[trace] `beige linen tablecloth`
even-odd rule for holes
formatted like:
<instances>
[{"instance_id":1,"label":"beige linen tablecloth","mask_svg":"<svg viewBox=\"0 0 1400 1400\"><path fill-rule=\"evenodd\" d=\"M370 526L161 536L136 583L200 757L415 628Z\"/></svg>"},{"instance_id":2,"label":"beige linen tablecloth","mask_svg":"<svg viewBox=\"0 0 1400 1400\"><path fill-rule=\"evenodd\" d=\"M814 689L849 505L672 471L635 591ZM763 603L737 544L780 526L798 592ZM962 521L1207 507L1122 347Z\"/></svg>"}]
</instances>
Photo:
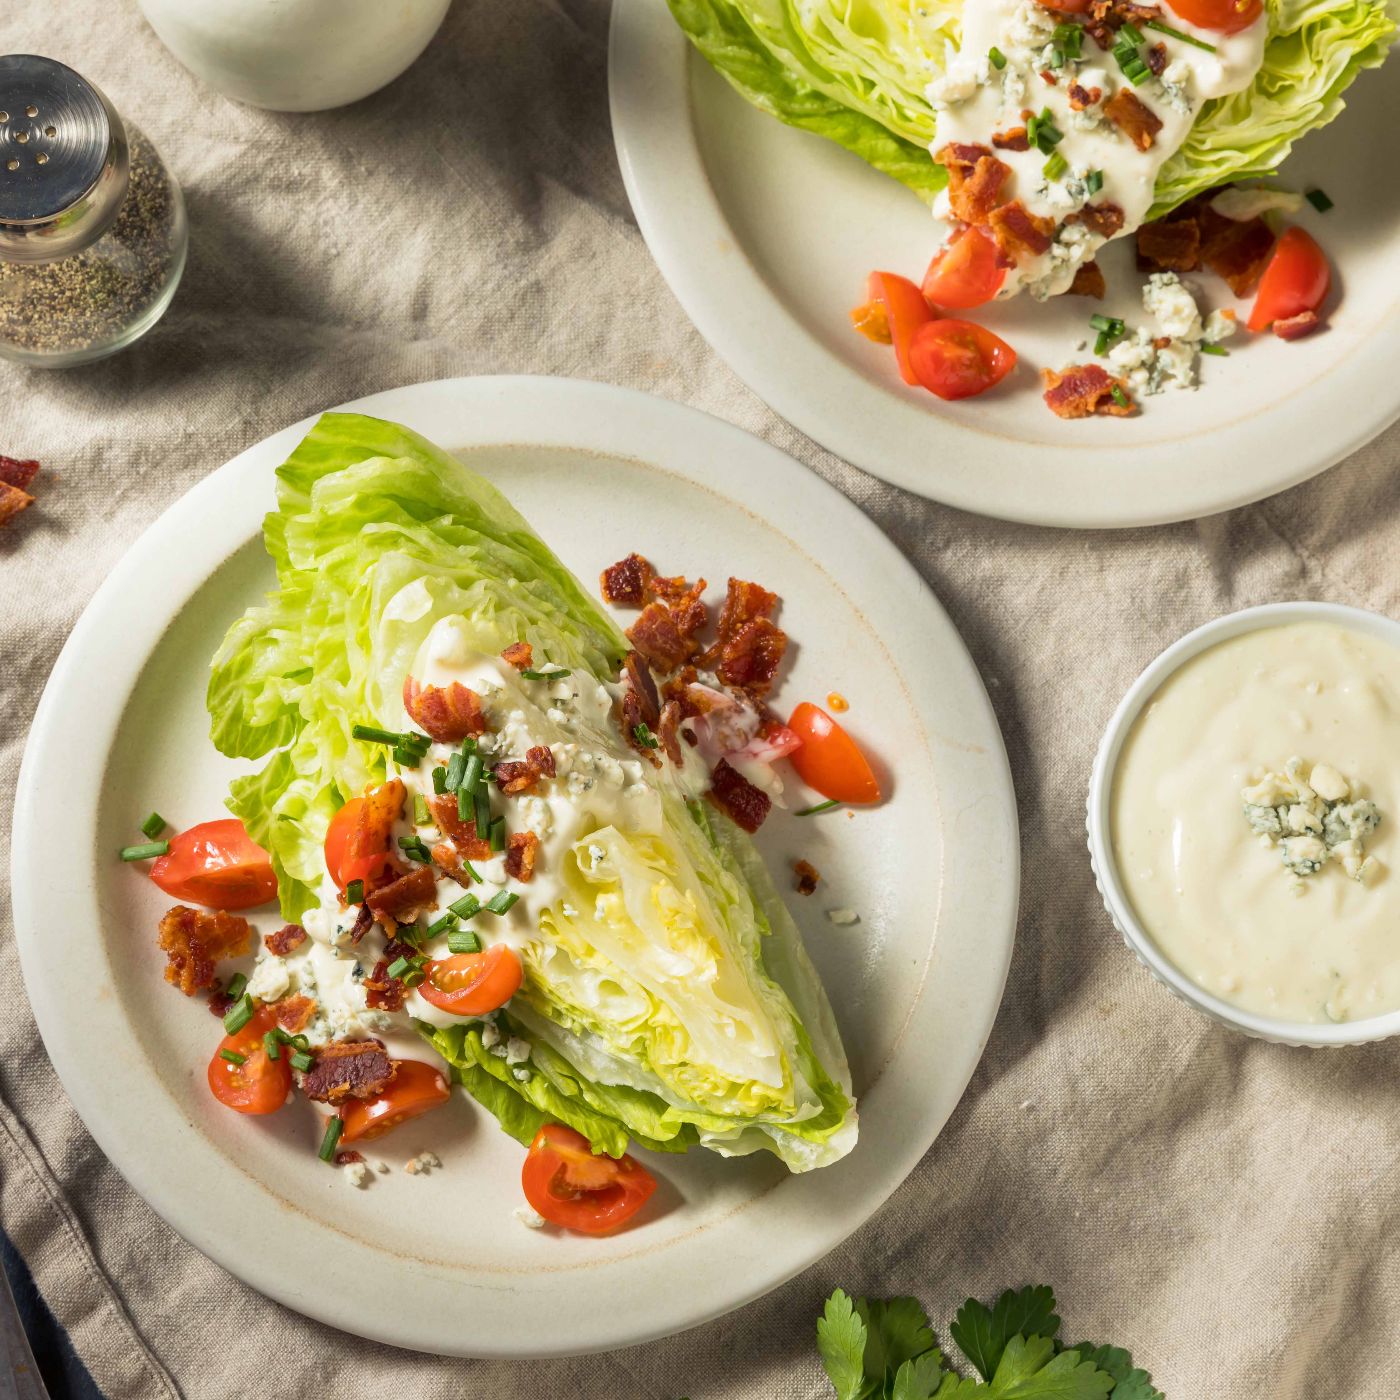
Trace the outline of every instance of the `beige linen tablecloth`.
<instances>
[{"instance_id":1,"label":"beige linen tablecloth","mask_svg":"<svg viewBox=\"0 0 1400 1400\"><path fill-rule=\"evenodd\" d=\"M1150 981L1124 950L1096 899L1084 848L1083 797L1093 749L1111 708L1141 666L1179 633L1223 611L1272 599L1320 597L1400 614L1398 434L1277 500L1195 524L1106 535L1053 532L978 520L886 487L827 455L771 414L703 344L657 274L630 215L610 141L605 82L605 0L460 0L425 58L392 88L348 110L292 118L234 106L195 82L162 47L128 2L5 7L0 48L51 53L87 73L155 139L185 187L193 230L189 271L169 317L145 344L94 368L46 375L0 366L0 452L43 459L39 505L0 536L0 869L6 869L14 783L28 722L63 638L112 563L171 500L239 450L302 416L374 390L457 374L523 372L602 378L696 405L768 438L841 487L905 549L953 615L986 679L1007 739L1020 803L1025 871L1016 960L989 1050L952 1122L914 1174L870 1224L814 1269L738 1314L661 1343L592 1359L516 1365L452 1361L394 1351L310 1322L253 1293L183 1242L129 1189L88 1138L48 1063L23 995L8 907L0 907L0 1179L3 1222L108 1397L466 1396L814 1397L829 1393L814 1358L813 1321L829 1290L917 1293L942 1325L961 1297L1037 1280L1055 1284L1068 1333L1128 1344L1173 1400L1393 1399L1400 1392L1397 1047L1311 1053L1255 1043L1211 1026Z\"/></svg>"}]
</instances>

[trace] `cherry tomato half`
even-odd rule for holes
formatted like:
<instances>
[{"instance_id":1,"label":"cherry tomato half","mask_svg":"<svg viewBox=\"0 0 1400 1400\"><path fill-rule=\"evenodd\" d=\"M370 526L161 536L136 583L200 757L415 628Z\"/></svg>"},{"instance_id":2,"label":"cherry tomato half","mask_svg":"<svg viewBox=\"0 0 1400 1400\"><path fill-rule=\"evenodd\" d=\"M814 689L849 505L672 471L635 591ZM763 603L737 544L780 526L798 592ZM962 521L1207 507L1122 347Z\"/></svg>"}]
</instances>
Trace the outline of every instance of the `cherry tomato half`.
<instances>
[{"instance_id":1,"label":"cherry tomato half","mask_svg":"<svg viewBox=\"0 0 1400 1400\"><path fill-rule=\"evenodd\" d=\"M1075 14L1086 13L1090 8L1093 0L1037 0L1043 7L1058 13Z\"/></svg>"},{"instance_id":2,"label":"cherry tomato half","mask_svg":"<svg viewBox=\"0 0 1400 1400\"><path fill-rule=\"evenodd\" d=\"M432 1065L415 1060L397 1060L392 1062L397 1072L382 1094L372 1100L351 1099L341 1107L340 1114L344 1126L339 1141L346 1143L369 1141L384 1135L402 1123L419 1116L445 1103L450 1096L450 1088L444 1075Z\"/></svg>"},{"instance_id":3,"label":"cherry tomato half","mask_svg":"<svg viewBox=\"0 0 1400 1400\"><path fill-rule=\"evenodd\" d=\"M1257 20L1263 11L1263 0L1167 0L1168 7L1188 23L1224 34L1234 34L1247 28Z\"/></svg>"},{"instance_id":4,"label":"cherry tomato half","mask_svg":"<svg viewBox=\"0 0 1400 1400\"><path fill-rule=\"evenodd\" d=\"M223 1037L208 1066L208 1082L213 1095L226 1107L247 1115L267 1115L283 1106L291 1086L291 1073L286 1046L282 1047L278 1059L269 1059L263 1044L264 1035L278 1026L272 1006L261 1006L239 1031ZM239 1064L223 1058L223 1050L244 1057Z\"/></svg>"},{"instance_id":5,"label":"cherry tomato half","mask_svg":"<svg viewBox=\"0 0 1400 1400\"><path fill-rule=\"evenodd\" d=\"M593 1153L588 1140L572 1128L558 1124L547 1124L540 1129L532 1143L522 1171L522 1186L529 1205L548 1221L574 1231L596 1235L611 1230L631 1219L654 1193L657 1183L649 1172L628 1155L618 1158Z\"/></svg>"},{"instance_id":6,"label":"cherry tomato half","mask_svg":"<svg viewBox=\"0 0 1400 1400\"><path fill-rule=\"evenodd\" d=\"M1247 324L1250 331L1264 331L1276 320L1285 320L1307 311L1317 311L1330 288L1331 274L1327 258L1315 240L1302 228L1294 226L1288 228L1279 239L1261 278L1255 302Z\"/></svg>"},{"instance_id":7,"label":"cherry tomato half","mask_svg":"<svg viewBox=\"0 0 1400 1400\"><path fill-rule=\"evenodd\" d=\"M918 382L910 362L910 343L916 331L932 318L932 313L919 288L910 280L897 274L875 271L870 274L868 281L868 301L884 307L891 342L894 346L901 375L907 384L913 385Z\"/></svg>"},{"instance_id":8,"label":"cherry tomato half","mask_svg":"<svg viewBox=\"0 0 1400 1400\"><path fill-rule=\"evenodd\" d=\"M1005 281L1006 268L1001 265L995 242L978 227L969 225L960 232L933 258L923 280L922 294L933 305L940 308L969 309L991 302Z\"/></svg>"},{"instance_id":9,"label":"cherry tomato half","mask_svg":"<svg viewBox=\"0 0 1400 1400\"><path fill-rule=\"evenodd\" d=\"M454 955L426 963L424 981L417 987L420 994L436 1007L458 1016L481 1016L506 1004L519 988L523 978L523 968L519 957L506 946L498 944L481 953Z\"/></svg>"},{"instance_id":10,"label":"cherry tomato half","mask_svg":"<svg viewBox=\"0 0 1400 1400\"><path fill-rule=\"evenodd\" d=\"M326 867L337 887L343 891L352 881L361 880L370 888L376 879L393 866L392 851L393 827L404 806L405 788L401 781L393 779L367 791L363 797L351 799L336 813L327 830L324 847Z\"/></svg>"},{"instance_id":11,"label":"cherry tomato half","mask_svg":"<svg viewBox=\"0 0 1400 1400\"><path fill-rule=\"evenodd\" d=\"M181 900L223 910L239 910L264 904L277 896L277 884L269 854L250 839L242 823L233 817L199 824L171 839L169 853L154 860L149 877L166 893Z\"/></svg>"},{"instance_id":12,"label":"cherry tomato half","mask_svg":"<svg viewBox=\"0 0 1400 1400\"><path fill-rule=\"evenodd\" d=\"M790 759L803 781L826 798L849 803L874 803L880 800L879 785L871 767L857 744L837 721L814 704L803 702L796 707L788 725L802 740L802 745L791 754Z\"/></svg>"},{"instance_id":13,"label":"cherry tomato half","mask_svg":"<svg viewBox=\"0 0 1400 1400\"><path fill-rule=\"evenodd\" d=\"M954 400L975 396L993 387L1013 369L1017 361L1016 352L995 334L974 323L952 319L942 319L920 326L910 345L909 357L918 383L942 399Z\"/></svg>"}]
</instances>

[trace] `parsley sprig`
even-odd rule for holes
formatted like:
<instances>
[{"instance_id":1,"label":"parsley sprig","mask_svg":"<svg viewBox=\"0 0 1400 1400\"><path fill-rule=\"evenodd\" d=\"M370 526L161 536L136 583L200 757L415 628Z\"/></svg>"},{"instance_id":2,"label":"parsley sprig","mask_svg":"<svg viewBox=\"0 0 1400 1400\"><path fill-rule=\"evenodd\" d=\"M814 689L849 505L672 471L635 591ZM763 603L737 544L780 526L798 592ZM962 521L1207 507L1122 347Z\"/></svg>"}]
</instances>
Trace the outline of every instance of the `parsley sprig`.
<instances>
[{"instance_id":1,"label":"parsley sprig","mask_svg":"<svg viewBox=\"0 0 1400 1400\"><path fill-rule=\"evenodd\" d=\"M1004 1292L991 1308L973 1298L964 1301L948 1331L977 1375L964 1377L940 1350L923 1308L914 1298L852 1299L839 1289L831 1296L817 1325L818 1350L838 1400L1035 1400L1166 1400L1124 1349L1084 1343L1066 1347L1058 1339L1060 1323L1052 1290L1044 1286Z\"/></svg>"}]
</instances>

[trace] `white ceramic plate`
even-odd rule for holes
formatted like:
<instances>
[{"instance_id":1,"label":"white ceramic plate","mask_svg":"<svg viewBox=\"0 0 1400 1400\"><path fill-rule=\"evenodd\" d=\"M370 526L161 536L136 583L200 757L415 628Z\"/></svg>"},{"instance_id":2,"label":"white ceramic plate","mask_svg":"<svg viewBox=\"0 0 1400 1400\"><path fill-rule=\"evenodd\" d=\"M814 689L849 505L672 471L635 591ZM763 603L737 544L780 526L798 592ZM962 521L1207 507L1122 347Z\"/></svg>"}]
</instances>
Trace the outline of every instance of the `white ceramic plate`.
<instances>
[{"instance_id":1,"label":"white ceramic plate","mask_svg":"<svg viewBox=\"0 0 1400 1400\"><path fill-rule=\"evenodd\" d=\"M693 51L662 0L614 0L610 58L612 121L624 177L643 234L670 287L704 336L754 390L794 425L850 462L911 491L978 513L1039 524L1084 527L1144 525L1210 514L1273 494L1334 464L1400 416L1400 314L1400 154L1371 134L1400 127L1400 84L1392 70L1368 73L1350 90L1351 111L1301 143L1283 173L1292 188L1324 187L1337 205L1330 214L1297 216L1334 256L1343 295L1327 332L1291 345L1265 336L1225 358L1205 358L1202 390L1154 395L1136 419L1062 422L1042 403L1038 370L1086 358L1076 350L1094 310L1143 320L1130 239L1111 246L1101 258L1112 293L1104 304L1068 296L1041 307L1022 297L975 314L1017 348L1021 363L1004 385L987 397L948 405L899 381L889 348L870 344L850 330L848 316L874 267L921 277L933 248L932 218L914 194L818 136L788 128L749 105ZM1201 278L1199 289L1226 292L1213 278Z\"/></svg>"},{"instance_id":2,"label":"white ceramic plate","mask_svg":"<svg viewBox=\"0 0 1400 1400\"><path fill-rule=\"evenodd\" d=\"M857 817L771 818L761 843L783 886L793 857L808 856L824 875L816 895L789 899L835 1003L861 1098L861 1144L831 1169L793 1178L768 1159L724 1160L703 1152L652 1161L663 1186L645 1223L606 1240L527 1230L514 1219L523 1150L467 1099L383 1141L392 1170L361 1191L315 1158L316 1117L302 1102L263 1122L221 1110L204 1082L218 1027L201 999L186 1000L163 982L154 928L169 900L115 854L153 807L179 827L217 815L233 765L209 745L203 699L208 660L228 623L273 583L259 525L273 501L273 473L310 424L298 424L238 456L177 502L132 548L93 599L61 655L39 709L22 766L15 820L13 899L26 984L51 1058L85 1123L124 1176L191 1242L262 1292L330 1324L399 1345L451 1354L527 1357L618 1347L673 1332L745 1303L821 1257L869 1216L913 1168L951 1113L981 1053L998 1007L1012 945L1019 873L1014 799L1002 741L978 675L946 615L912 568L856 507L787 457L730 426L667 402L600 385L543 379L482 377L393 390L348 406L413 426L495 480L583 579L634 548L668 571L754 577L780 592L796 655L779 699L846 693L851 727L889 766L890 801ZM435 1149L445 1165L429 1177L407 1177L401 1164L421 1148ZM838 929L823 912L834 905L857 908L861 924ZM64 852L62 881L52 879L54 852Z\"/></svg>"}]
</instances>

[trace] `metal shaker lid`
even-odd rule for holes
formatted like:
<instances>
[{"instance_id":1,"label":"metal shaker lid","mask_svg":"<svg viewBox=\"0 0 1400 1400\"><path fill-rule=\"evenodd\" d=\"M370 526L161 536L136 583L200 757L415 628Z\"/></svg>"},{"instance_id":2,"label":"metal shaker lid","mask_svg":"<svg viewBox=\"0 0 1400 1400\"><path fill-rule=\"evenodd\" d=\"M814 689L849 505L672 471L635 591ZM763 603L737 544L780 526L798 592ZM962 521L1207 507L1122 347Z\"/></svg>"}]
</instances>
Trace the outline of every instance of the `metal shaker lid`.
<instances>
[{"instance_id":1,"label":"metal shaker lid","mask_svg":"<svg viewBox=\"0 0 1400 1400\"><path fill-rule=\"evenodd\" d=\"M125 195L129 176L128 140L120 118L100 90L66 65L42 56L19 54L0 56L0 261L37 262L67 256L95 241L113 223Z\"/></svg>"}]
</instances>

